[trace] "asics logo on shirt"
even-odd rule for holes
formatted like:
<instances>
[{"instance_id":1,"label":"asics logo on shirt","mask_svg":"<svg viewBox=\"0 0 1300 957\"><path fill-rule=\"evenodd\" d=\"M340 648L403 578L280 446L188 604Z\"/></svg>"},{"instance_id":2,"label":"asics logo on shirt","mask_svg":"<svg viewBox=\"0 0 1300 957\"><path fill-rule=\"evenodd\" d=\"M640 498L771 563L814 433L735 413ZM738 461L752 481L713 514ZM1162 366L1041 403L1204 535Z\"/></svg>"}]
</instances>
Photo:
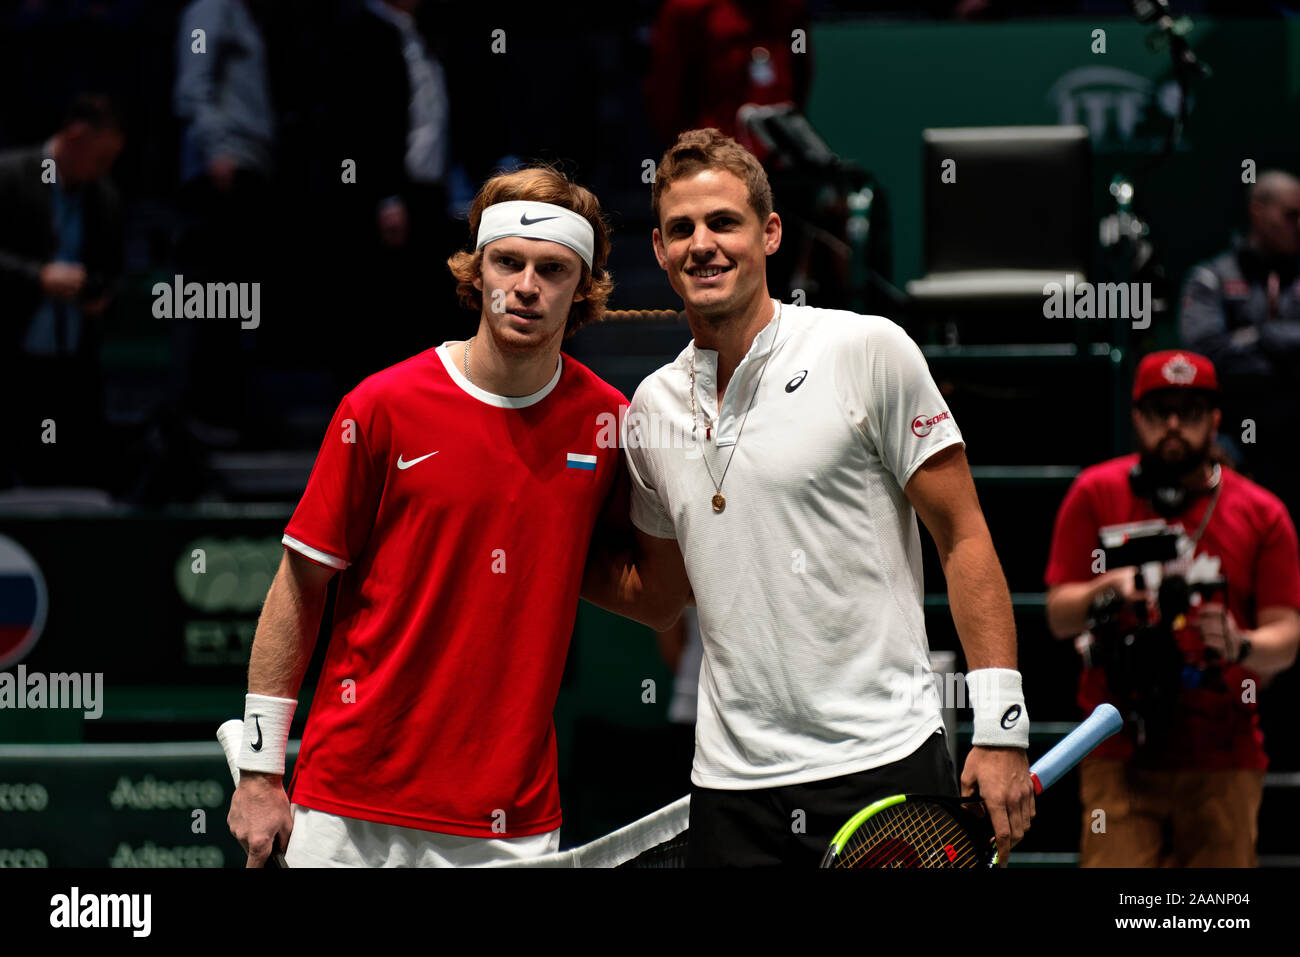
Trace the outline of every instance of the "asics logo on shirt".
<instances>
[{"instance_id":1,"label":"asics logo on shirt","mask_svg":"<svg viewBox=\"0 0 1300 957\"><path fill-rule=\"evenodd\" d=\"M790 394L802 384L808 373L807 369L802 371L793 377L785 386L785 391Z\"/></svg>"},{"instance_id":2,"label":"asics logo on shirt","mask_svg":"<svg viewBox=\"0 0 1300 957\"><path fill-rule=\"evenodd\" d=\"M435 451L411 460L404 460L400 454L397 463L398 470L404 470L413 466L438 453L439 452Z\"/></svg>"}]
</instances>

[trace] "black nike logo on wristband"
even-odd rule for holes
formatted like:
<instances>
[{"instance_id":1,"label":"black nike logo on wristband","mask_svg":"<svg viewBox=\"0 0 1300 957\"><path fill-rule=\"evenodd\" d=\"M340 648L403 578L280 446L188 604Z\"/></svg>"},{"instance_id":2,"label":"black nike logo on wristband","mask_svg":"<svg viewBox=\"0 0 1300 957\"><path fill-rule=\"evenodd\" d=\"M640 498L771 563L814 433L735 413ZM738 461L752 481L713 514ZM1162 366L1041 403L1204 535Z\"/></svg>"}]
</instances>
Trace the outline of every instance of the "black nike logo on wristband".
<instances>
[{"instance_id":1,"label":"black nike logo on wristband","mask_svg":"<svg viewBox=\"0 0 1300 957\"><path fill-rule=\"evenodd\" d=\"M252 751L259 753L262 747L263 739L259 721L260 715L253 715L256 731L257 729L257 741L251 744Z\"/></svg>"}]
</instances>

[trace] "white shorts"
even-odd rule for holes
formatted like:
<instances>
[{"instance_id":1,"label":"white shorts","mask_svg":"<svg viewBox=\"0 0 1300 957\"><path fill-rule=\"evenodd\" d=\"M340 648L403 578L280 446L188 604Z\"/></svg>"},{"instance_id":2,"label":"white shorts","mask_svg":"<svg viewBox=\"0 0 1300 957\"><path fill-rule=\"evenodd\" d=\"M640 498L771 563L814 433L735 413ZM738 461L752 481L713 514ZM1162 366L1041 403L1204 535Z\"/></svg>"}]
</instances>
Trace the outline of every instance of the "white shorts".
<instances>
[{"instance_id":1,"label":"white shorts","mask_svg":"<svg viewBox=\"0 0 1300 957\"><path fill-rule=\"evenodd\" d=\"M559 847L559 830L524 837L492 839L446 834L344 817L292 804L293 828L285 857L288 867L446 867L479 866L507 860L529 858L556 851Z\"/></svg>"}]
</instances>

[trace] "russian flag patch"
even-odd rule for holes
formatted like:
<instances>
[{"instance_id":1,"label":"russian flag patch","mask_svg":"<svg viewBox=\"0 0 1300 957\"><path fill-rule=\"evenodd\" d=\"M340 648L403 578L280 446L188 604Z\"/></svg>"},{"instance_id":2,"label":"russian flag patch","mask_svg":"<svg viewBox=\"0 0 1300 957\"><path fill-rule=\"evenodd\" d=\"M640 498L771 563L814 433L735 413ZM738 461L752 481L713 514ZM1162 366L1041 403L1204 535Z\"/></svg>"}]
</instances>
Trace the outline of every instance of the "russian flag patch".
<instances>
[{"instance_id":1,"label":"russian flag patch","mask_svg":"<svg viewBox=\"0 0 1300 957\"><path fill-rule=\"evenodd\" d=\"M597 457L593 455L580 454L570 452L567 456L567 468L595 471L596 467Z\"/></svg>"}]
</instances>

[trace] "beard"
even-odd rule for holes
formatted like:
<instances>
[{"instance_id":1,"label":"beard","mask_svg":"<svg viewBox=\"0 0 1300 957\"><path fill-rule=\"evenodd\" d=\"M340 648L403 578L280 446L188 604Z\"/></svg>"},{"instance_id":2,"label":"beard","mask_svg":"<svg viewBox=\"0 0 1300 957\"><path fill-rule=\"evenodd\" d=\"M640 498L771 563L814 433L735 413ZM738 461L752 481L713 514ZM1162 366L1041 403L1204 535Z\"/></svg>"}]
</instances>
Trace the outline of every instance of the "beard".
<instances>
[{"instance_id":1,"label":"beard","mask_svg":"<svg viewBox=\"0 0 1300 957\"><path fill-rule=\"evenodd\" d=\"M1208 440L1203 446L1195 447L1179 439L1179 445L1183 450L1183 455L1169 460L1161 451L1161 446L1166 443L1163 435L1160 441L1153 449L1143 450L1140 457L1143 471L1157 487L1172 487L1182 485L1184 480L1201 469L1210 458L1210 448Z\"/></svg>"}]
</instances>

